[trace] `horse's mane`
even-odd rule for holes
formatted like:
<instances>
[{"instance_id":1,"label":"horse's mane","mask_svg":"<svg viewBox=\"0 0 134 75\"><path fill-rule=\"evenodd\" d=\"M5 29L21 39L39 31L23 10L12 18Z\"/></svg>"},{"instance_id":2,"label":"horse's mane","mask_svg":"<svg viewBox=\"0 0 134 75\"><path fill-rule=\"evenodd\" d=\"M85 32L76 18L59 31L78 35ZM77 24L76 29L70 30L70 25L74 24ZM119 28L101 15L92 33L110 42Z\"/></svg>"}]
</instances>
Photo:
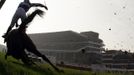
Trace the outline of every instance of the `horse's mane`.
<instances>
[{"instance_id":1,"label":"horse's mane","mask_svg":"<svg viewBox=\"0 0 134 75\"><path fill-rule=\"evenodd\" d=\"M44 13L45 12L39 9L37 9L33 12L31 13L33 14L28 15L28 17L20 24L19 31L25 31L25 30L28 26L29 23L32 22L32 21L36 15L42 16Z\"/></svg>"}]
</instances>

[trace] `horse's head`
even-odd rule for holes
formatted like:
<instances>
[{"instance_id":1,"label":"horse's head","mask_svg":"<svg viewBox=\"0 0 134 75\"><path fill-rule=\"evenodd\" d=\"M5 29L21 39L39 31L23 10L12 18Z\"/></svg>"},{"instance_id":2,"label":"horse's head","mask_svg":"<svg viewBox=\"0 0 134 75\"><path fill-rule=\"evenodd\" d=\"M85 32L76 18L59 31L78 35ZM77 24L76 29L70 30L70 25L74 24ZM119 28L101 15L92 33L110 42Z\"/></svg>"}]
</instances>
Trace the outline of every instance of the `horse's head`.
<instances>
[{"instance_id":1,"label":"horse's head","mask_svg":"<svg viewBox=\"0 0 134 75\"><path fill-rule=\"evenodd\" d=\"M27 28L29 23L33 20L36 15L42 16L44 13L45 12L39 9L36 9L32 14L28 15L28 17L20 24L19 31L24 32L25 32Z\"/></svg>"}]
</instances>

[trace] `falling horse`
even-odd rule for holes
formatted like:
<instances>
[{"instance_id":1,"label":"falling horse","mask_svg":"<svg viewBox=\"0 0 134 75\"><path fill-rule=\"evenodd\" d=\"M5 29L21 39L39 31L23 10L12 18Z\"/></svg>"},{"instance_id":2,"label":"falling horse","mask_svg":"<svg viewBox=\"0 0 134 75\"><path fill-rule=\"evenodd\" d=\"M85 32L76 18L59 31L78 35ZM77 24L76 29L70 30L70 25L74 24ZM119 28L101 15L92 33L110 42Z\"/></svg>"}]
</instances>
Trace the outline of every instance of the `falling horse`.
<instances>
[{"instance_id":1,"label":"falling horse","mask_svg":"<svg viewBox=\"0 0 134 75\"><path fill-rule=\"evenodd\" d=\"M30 23L38 13L39 16L41 16L43 13L44 12L38 9L36 10L24 20L21 24L18 29L15 29L10 32L9 33L5 39L7 47L7 55L6 53L5 57L7 60L7 56L12 56L17 59L21 59L23 63L28 65L31 64L27 54L26 55L25 49L28 51L33 53L38 56L43 58L43 60L44 60L50 64L55 70L60 71L57 67L53 65L45 55L43 55L39 52L34 44L30 38L26 33L26 29L29 22Z\"/></svg>"}]
</instances>

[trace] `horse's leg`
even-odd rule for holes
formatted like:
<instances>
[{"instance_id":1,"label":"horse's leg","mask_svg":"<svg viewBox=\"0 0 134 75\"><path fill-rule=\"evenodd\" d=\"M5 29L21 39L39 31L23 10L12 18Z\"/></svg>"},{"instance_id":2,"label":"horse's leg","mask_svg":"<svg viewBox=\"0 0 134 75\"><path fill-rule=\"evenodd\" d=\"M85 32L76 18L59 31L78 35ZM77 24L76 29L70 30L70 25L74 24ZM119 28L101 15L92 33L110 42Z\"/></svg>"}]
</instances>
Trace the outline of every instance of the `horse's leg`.
<instances>
[{"instance_id":1,"label":"horse's leg","mask_svg":"<svg viewBox=\"0 0 134 75\"><path fill-rule=\"evenodd\" d=\"M38 56L43 58L43 60L44 60L52 66L55 70L60 71L56 66L54 66L46 56L41 54L37 49L36 47L30 38L31 37L28 37L25 33L24 38L25 36L24 40L26 40L24 42L25 46L28 51L33 53Z\"/></svg>"},{"instance_id":2,"label":"horse's leg","mask_svg":"<svg viewBox=\"0 0 134 75\"><path fill-rule=\"evenodd\" d=\"M5 54L5 58L7 61L7 58L10 54L7 49L7 53Z\"/></svg>"},{"instance_id":3,"label":"horse's leg","mask_svg":"<svg viewBox=\"0 0 134 75\"><path fill-rule=\"evenodd\" d=\"M32 65L32 62L29 58L25 51L23 52L20 53L20 54L22 62L27 65Z\"/></svg>"},{"instance_id":4,"label":"horse's leg","mask_svg":"<svg viewBox=\"0 0 134 75\"><path fill-rule=\"evenodd\" d=\"M8 53L6 53L5 58L7 60Z\"/></svg>"},{"instance_id":5,"label":"horse's leg","mask_svg":"<svg viewBox=\"0 0 134 75\"><path fill-rule=\"evenodd\" d=\"M32 46L27 47L27 49L28 51L33 53L38 56L43 58L43 60L44 60L52 66L55 70L59 71L59 69L51 63L51 62L46 56L41 54L37 49L33 43L31 42L33 44L29 44Z\"/></svg>"}]
</instances>

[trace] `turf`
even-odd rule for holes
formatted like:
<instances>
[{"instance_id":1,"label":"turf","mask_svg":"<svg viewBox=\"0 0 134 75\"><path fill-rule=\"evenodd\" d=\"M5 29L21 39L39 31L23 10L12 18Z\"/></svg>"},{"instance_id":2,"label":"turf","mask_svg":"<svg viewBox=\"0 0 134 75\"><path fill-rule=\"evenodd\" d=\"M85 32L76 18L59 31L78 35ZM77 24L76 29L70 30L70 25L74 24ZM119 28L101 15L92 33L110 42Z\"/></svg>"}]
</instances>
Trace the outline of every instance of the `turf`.
<instances>
[{"instance_id":1,"label":"turf","mask_svg":"<svg viewBox=\"0 0 134 75\"><path fill-rule=\"evenodd\" d=\"M31 66L27 66L22 63L22 62L15 59L11 57L8 57L8 60L5 60L4 57L5 54L0 52L0 75L134 75L130 73L125 74L127 73L112 73L100 72L96 73L89 71L79 70L67 68L64 68L58 67L64 71L65 72L60 72L60 73L54 70L50 65L46 63L42 64L41 63L37 63L37 65Z\"/></svg>"}]
</instances>

